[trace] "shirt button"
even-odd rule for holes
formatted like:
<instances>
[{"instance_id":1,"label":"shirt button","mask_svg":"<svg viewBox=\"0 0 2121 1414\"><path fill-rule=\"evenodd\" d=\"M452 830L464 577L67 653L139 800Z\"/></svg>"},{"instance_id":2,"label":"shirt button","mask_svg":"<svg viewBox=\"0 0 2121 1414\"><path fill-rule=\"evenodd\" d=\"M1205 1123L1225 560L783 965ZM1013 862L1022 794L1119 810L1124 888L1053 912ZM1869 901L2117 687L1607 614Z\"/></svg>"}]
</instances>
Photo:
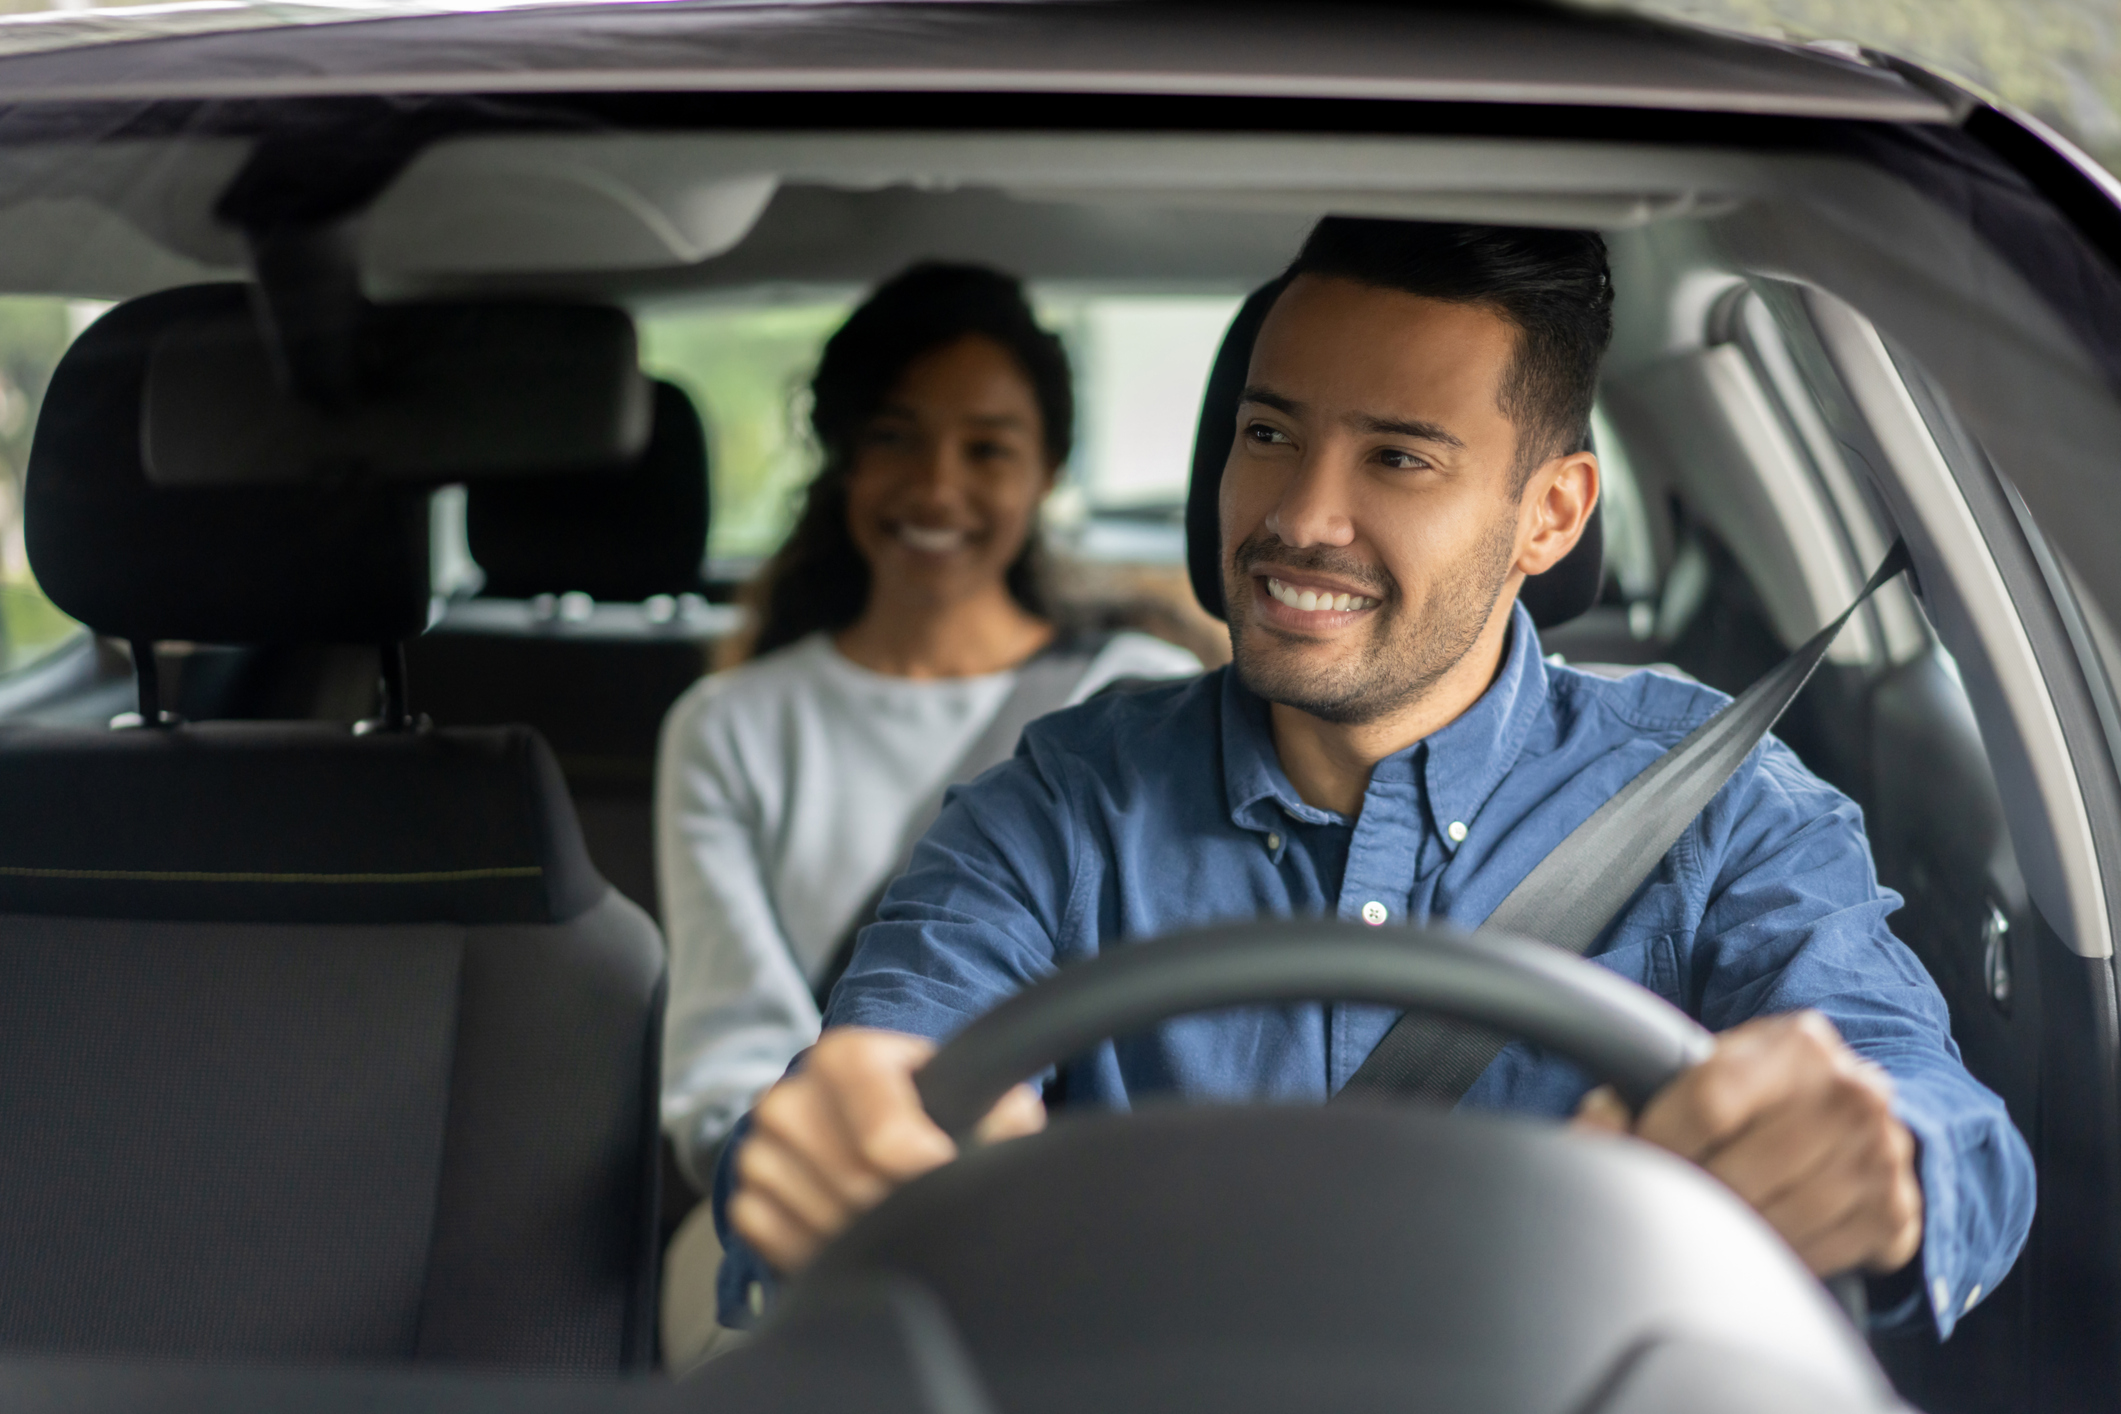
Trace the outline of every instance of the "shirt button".
<instances>
[{"instance_id":1,"label":"shirt button","mask_svg":"<svg viewBox=\"0 0 2121 1414\"><path fill-rule=\"evenodd\" d=\"M1462 843L1467 837L1469 832L1466 824L1460 821L1451 821L1446 829L1447 836L1455 843Z\"/></svg>"},{"instance_id":2,"label":"shirt button","mask_svg":"<svg viewBox=\"0 0 2121 1414\"><path fill-rule=\"evenodd\" d=\"M1381 902L1373 900L1365 903L1361 910L1361 917L1368 924L1375 926L1383 925L1388 919L1388 910Z\"/></svg>"},{"instance_id":3,"label":"shirt button","mask_svg":"<svg viewBox=\"0 0 2121 1414\"><path fill-rule=\"evenodd\" d=\"M1944 1277L1940 1276L1933 1279L1931 1289L1932 1299L1935 1309L1941 1314L1948 1310L1950 1303L1950 1289Z\"/></svg>"},{"instance_id":4,"label":"shirt button","mask_svg":"<svg viewBox=\"0 0 2121 1414\"><path fill-rule=\"evenodd\" d=\"M1266 846L1270 852L1277 851L1281 848L1282 840L1278 833L1270 832L1266 837Z\"/></svg>"},{"instance_id":5,"label":"shirt button","mask_svg":"<svg viewBox=\"0 0 2121 1414\"><path fill-rule=\"evenodd\" d=\"M765 1307L765 1295L763 1285L760 1281L753 1281L746 1287L746 1303L753 1316L763 1316Z\"/></svg>"},{"instance_id":6,"label":"shirt button","mask_svg":"<svg viewBox=\"0 0 2121 1414\"><path fill-rule=\"evenodd\" d=\"M1979 1300L1983 1289L1980 1284L1976 1284L1969 1293L1962 1308L1962 1314L1970 1313Z\"/></svg>"}]
</instances>

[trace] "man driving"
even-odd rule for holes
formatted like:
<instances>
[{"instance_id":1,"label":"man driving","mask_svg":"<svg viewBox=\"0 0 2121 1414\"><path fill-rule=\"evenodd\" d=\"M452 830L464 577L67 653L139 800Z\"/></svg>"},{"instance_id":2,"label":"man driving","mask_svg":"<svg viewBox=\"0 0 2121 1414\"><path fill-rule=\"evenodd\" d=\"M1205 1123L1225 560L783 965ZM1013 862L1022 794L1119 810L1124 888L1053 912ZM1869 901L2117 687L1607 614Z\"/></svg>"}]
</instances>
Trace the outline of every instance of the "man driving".
<instances>
[{"instance_id":1,"label":"man driving","mask_svg":"<svg viewBox=\"0 0 2121 1414\"><path fill-rule=\"evenodd\" d=\"M742 1323L774 1272L789 1273L892 1187L954 1157L954 1145L924 1114L911 1077L944 1037L1061 964L1190 926L1274 915L1477 926L1579 823L1726 700L1712 690L1647 671L1614 680L1547 664L1517 590L1577 544L1600 492L1586 431L1613 303L1603 242L1594 234L1330 218L1313 230L1257 335L1220 493L1222 559L1233 665L1194 681L1095 700L1033 723L1013 760L956 793L863 935L815 1046L762 1100L725 1152L714 1195L728 1249L720 1289L725 1322ZM1627 1131L1703 1166L1762 1214L1815 1273L1865 1272L1879 1324L1930 1318L1940 1338L2006 1274L2026 1236L2035 1200L2032 1159L1999 1100L1961 1066L1940 993L1885 922L1901 901L1878 883L1857 807L1772 738L1751 753L1592 948L1593 960L1661 995L1719 1034L1714 1053L1634 1114L1567 1064L1518 1043L1502 1050L1460 1102ZM1069 1103L1117 1106L1154 1091L1218 1098L1325 1101L1345 1084L1394 1022L1389 1008L1314 1002L1188 1016L1101 1046L1058 1078ZM986 1119L987 1137L1023 1135L1045 1123L1041 1093L1021 1086Z\"/></svg>"}]
</instances>

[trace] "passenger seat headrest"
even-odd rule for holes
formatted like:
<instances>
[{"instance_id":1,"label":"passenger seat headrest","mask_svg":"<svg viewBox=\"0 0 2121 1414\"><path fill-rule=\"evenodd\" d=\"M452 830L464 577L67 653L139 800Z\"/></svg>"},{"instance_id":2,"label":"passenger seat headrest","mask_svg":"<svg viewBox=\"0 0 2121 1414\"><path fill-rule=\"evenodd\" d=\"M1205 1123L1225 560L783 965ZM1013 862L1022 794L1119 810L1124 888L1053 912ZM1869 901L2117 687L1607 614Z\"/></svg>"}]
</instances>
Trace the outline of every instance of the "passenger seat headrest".
<instances>
[{"instance_id":1,"label":"passenger seat headrest","mask_svg":"<svg viewBox=\"0 0 2121 1414\"><path fill-rule=\"evenodd\" d=\"M1287 281L1278 279L1252 293L1240 307L1212 363L1195 440L1185 517L1188 569L1195 594L1205 611L1218 618L1225 617L1219 512L1219 484L1234 441L1236 414L1256 336ZM1602 503L1574 549L1547 573L1526 579L1519 596L1538 628L1545 629L1569 621L1593 606L1603 584Z\"/></svg>"},{"instance_id":2,"label":"passenger seat headrest","mask_svg":"<svg viewBox=\"0 0 2121 1414\"><path fill-rule=\"evenodd\" d=\"M518 599L579 591L597 600L627 602L700 590L710 517L707 444L701 421L688 395L670 383L656 383L651 440L638 462L626 473L520 478L471 484L466 497L467 535L472 556L485 572L484 595Z\"/></svg>"},{"instance_id":3,"label":"passenger seat headrest","mask_svg":"<svg viewBox=\"0 0 2121 1414\"><path fill-rule=\"evenodd\" d=\"M152 486L142 464L142 399L147 367L158 335L175 322L249 309L246 286L225 283L168 290L126 302L94 323L71 345L54 372L37 425L25 480L25 530L29 559L41 587L55 605L96 632L135 641L184 640L225 643L388 643L410 638L425 627L429 592L428 496L424 488L360 483L184 488Z\"/></svg>"}]
</instances>

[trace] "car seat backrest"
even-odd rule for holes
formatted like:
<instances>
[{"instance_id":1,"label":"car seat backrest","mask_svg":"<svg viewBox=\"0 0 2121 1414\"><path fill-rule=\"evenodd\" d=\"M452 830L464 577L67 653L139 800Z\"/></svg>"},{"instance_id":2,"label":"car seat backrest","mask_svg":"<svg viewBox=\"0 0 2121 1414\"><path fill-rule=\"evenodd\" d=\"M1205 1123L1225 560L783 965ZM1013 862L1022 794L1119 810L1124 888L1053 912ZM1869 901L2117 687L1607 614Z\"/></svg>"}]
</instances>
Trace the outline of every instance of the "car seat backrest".
<instances>
[{"instance_id":1,"label":"car seat backrest","mask_svg":"<svg viewBox=\"0 0 2121 1414\"><path fill-rule=\"evenodd\" d=\"M1242 304L1216 353L1206 386L1194 447L1185 518L1188 568L1195 595L1206 612L1220 619L1225 613L1219 508L1219 486L1234 439L1237 412L1256 336L1287 281L1278 279L1253 292ZM1547 629L1580 616L1595 604L1604 580L1601 506L1570 554L1544 574L1527 578L1518 595L1538 628Z\"/></svg>"},{"instance_id":2,"label":"car seat backrest","mask_svg":"<svg viewBox=\"0 0 2121 1414\"><path fill-rule=\"evenodd\" d=\"M531 729L361 731L349 724L217 722L110 729L0 725L0 1272L0 1350L297 1361L441 1360L550 1371L640 1369L652 1356L657 1074L663 954L654 926L595 872L551 752ZM84 333L56 370L32 451L26 509L34 565L61 605L98 631L136 640L391 642L424 624L427 595L425 493L360 485L175 491L150 486L139 467L140 374L160 320L230 297L230 287L170 291L122 306Z\"/></svg>"},{"instance_id":3,"label":"car seat backrest","mask_svg":"<svg viewBox=\"0 0 2121 1414\"><path fill-rule=\"evenodd\" d=\"M651 784L659 730L667 709L708 667L707 646L679 612L653 622L645 612L603 613L593 625L572 625L554 616L511 629L459 611L458 605L409 650L422 709L449 726L527 721L549 740L560 758L597 866L614 885L651 912L656 908ZM699 416L682 389L656 384L652 436L642 459L625 474L539 478L472 485L465 500L469 549L485 573L483 596L522 599L573 594L624 604L700 592L709 521L707 444Z\"/></svg>"}]
</instances>

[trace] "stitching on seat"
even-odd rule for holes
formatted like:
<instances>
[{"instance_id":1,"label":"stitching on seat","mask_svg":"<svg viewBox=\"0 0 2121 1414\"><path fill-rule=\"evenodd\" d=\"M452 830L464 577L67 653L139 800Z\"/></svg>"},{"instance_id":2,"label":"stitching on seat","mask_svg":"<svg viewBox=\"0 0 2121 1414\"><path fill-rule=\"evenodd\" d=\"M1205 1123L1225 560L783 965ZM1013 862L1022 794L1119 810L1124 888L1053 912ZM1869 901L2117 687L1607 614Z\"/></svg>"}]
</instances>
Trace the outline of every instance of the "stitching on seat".
<instances>
[{"instance_id":1,"label":"stitching on seat","mask_svg":"<svg viewBox=\"0 0 2121 1414\"><path fill-rule=\"evenodd\" d=\"M388 873L290 873L76 869L0 866L0 877L90 881L121 881L191 883L336 884L413 884L538 877L544 874L543 866L529 865L442 871Z\"/></svg>"}]
</instances>

